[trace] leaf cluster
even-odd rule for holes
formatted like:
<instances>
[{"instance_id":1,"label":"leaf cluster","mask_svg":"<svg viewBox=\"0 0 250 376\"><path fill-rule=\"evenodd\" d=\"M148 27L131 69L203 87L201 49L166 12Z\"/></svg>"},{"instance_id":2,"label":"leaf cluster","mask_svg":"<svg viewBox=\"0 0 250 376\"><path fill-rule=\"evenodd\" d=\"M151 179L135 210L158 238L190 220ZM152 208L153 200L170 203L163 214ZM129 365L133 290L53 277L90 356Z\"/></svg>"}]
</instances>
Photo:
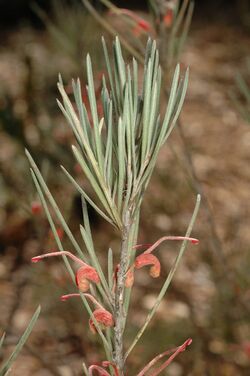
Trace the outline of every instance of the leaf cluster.
<instances>
[{"instance_id":1,"label":"leaf cluster","mask_svg":"<svg viewBox=\"0 0 250 376\"><path fill-rule=\"evenodd\" d=\"M138 63L134 58L131 65L126 65L122 55L119 39L117 37L113 45L113 61L110 60L106 44L104 38L102 42L108 77L103 76L102 81L101 106L103 114L98 113L98 104L96 99L91 60L88 55L86 60L87 74L87 90L90 109L89 114L81 96L82 90L80 80L72 81L76 109L65 90L60 76L58 86L63 101L58 101L59 106L72 129L76 138L78 146L72 146L73 154L90 182L98 198L98 202L92 200L82 189L71 175L63 167L64 171L71 181L88 202L109 222L121 230L125 211L129 210L132 216L139 210L143 194L147 186L153 171L159 151L169 136L178 118L186 93L188 77L188 72L186 72L184 79L180 79L180 67L176 68L165 113L162 120L160 116L161 72L156 44L149 39L147 44L142 88L141 93L138 83Z\"/></svg>"}]
</instances>

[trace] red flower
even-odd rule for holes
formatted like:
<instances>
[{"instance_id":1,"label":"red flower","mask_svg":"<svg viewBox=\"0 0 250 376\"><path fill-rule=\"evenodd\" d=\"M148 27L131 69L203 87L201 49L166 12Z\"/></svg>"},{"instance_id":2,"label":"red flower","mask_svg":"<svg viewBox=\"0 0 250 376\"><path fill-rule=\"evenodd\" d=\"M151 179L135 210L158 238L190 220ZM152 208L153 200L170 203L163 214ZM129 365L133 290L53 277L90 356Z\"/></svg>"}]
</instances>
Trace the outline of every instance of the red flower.
<instances>
[{"instance_id":1,"label":"red flower","mask_svg":"<svg viewBox=\"0 0 250 376\"><path fill-rule=\"evenodd\" d=\"M134 268L139 269L143 267L143 266L152 265L150 269L150 274L153 278L157 278L160 274L161 268L160 262L156 256L152 255L152 253L163 241L168 240L176 240L189 241L194 244L198 244L199 240L195 238L186 237L178 236L164 236L154 243L152 244L143 244L137 245L132 248L136 249L145 248L147 249L140 255L136 257L134 262L128 270L126 274L125 286L128 288L132 287L134 280Z\"/></svg>"},{"instance_id":2,"label":"red flower","mask_svg":"<svg viewBox=\"0 0 250 376\"><path fill-rule=\"evenodd\" d=\"M62 240L64 235L64 230L60 227L59 226L56 230L56 232L60 240ZM49 232L49 236L50 240L54 238L54 235L51 229Z\"/></svg>"},{"instance_id":3,"label":"red flower","mask_svg":"<svg viewBox=\"0 0 250 376\"><path fill-rule=\"evenodd\" d=\"M134 268L132 265L131 269L130 267L126 274L125 285L128 288L132 287L132 286L134 282Z\"/></svg>"},{"instance_id":4,"label":"red flower","mask_svg":"<svg viewBox=\"0 0 250 376\"><path fill-rule=\"evenodd\" d=\"M103 361L102 364L102 366L106 368L107 367L111 366L113 368L115 376L119 376L119 373L116 365L113 363L109 361Z\"/></svg>"},{"instance_id":5,"label":"red flower","mask_svg":"<svg viewBox=\"0 0 250 376\"><path fill-rule=\"evenodd\" d=\"M168 350L163 353L160 354L150 361L137 375L138 376L145 376L145 373L153 367L159 360L168 355L172 354L161 366L154 370L151 376L158 376L174 359L179 353L185 351L188 346L192 343L192 339L190 338L189 338L180 346L171 350Z\"/></svg>"},{"instance_id":6,"label":"red flower","mask_svg":"<svg viewBox=\"0 0 250 376\"><path fill-rule=\"evenodd\" d=\"M164 23L167 28L171 27L171 26L173 22L173 18L174 16L173 11L172 9L168 9L163 19Z\"/></svg>"},{"instance_id":7,"label":"red flower","mask_svg":"<svg viewBox=\"0 0 250 376\"><path fill-rule=\"evenodd\" d=\"M133 30L132 29L133 34L138 35L142 32L140 31L149 32L150 32L152 28L150 23L143 18L139 16L134 12L130 10L123 8L117 8L112 12L120 15L124 15L128 17L134 21L135 22L135 26Z\"/></svg>"},{"instance_id":8,"label":"red flower","mask_svg":"<svg viewBox=\"0 0 250 376\"><path fill-rule=\"evenodd\" d=\"M150 269L150 275L154 278L155 278L159 277L160 273L161 267L160 263L157 257L151 254L142 253L140 256L136 257L135 262L134 264L136 269L139 269L143 267L143 266L152 265Z\"/></svg>"},{"instance_id":9,"label":"red flower","mask_svg":"<svg viewBox=\"0 0 250 376\"><path fill-rule=\"evenodd\" d=\"M87 264L82 260L77 257L71 253L67 251L61 251L59 252L53 252L33 257L31 261L35 263L43 259L44 258L56 256L60 256L64 255L69 257L73 260L82 265L77 271L76 274L76 283L80 291L85 292L89 289L89 281L94 283L96 284L100 282L100 279L98 274L95 268Z\"/></svg>"},{"instance_id":10,"label":"red flower","mask_svg":"<svg viewBox=\"0 0 250 376\"><path fill-rule=\"evenodd\" d=\"M136 245L133 247L134 249L147 248L145 252L143 253L150 253L164 241L168 240L173 241L188 241L192 243L193 244L198 244L199 242L199 240L198 239L184 236L164 236L156 241L156 242L152 244L153 243L142 244Z\"/></svg>"},{"instance_id":11,"label":"red flower","mask_svg":"<svg viewBox=\"0 0 250 376\"><path fill-rule=\"evenodd\" d=\"M114 326L114 322L112 314L110 312L103 308L97 308L93 313L93 315L96 321L101 325L101 329L105 329L105 328ZM90 317L89 322L90 329L94 334L98 332L97 331L96 327L92 318L91 319Z\"/></svg>"},{"instance_id":12,"label":"red flower","mask_svg":"<svg viewBox=\"0 0 250 376\"><path fill-rule=\"evenodd\" d=\"M132 287L132 286L134 282L134 268L139 269L145 266L152 265L150 269L150 275L154 278L155 278L159 277L160 273L161 267L160 263L157 257L151 254L142 253L141 255L137 256L134 263L129 269L126 274L125 285L128 288Z\"/></svg>"},{"instance_id":13,"label":"red flower","mask_svg":"<svg viewBox=\"0 0 250 376\"><path fill-rule=\"evenodd\" d=\"M31 204L31 210L33 215L36 215L41 213L42 211L42 207L41 203L37 201L33 201Z\"/></svg>"},{"instance_id":14,"label":"red flower","mask_svg":"<svg viewBox=\"0 0 250 376\"><path fill-rule=\"evenodd\" d=\"M97 365L91 365L88 370L90 376L94 375L93 374L93 371L97 371L99 375L100 376L110 376L110 374L105 370L101 367Z\"/></svg>"},{"instance_id":15,"label":"red flower","mask_svg":"<svg viewBox=\"0 0 250 376\"><path fill-rule=\"evenodd\" d=\"M93 312L93 316L97 322L99 325L100 323L100 329L104 329L105 328L114 326L114 320L112 314L103 307L96 299L93 295L84 293L86 294L82 294L87 298L97 307ZM74 293L70 294L61 296L61 301L65 301L72 297L78 297L82 296L78 293ZM89 321L90 330L94 333L98 332L97 331L94 320L93 318L90 318Z\"/></svg>"},{"instance_id":16,"label":"red flower","mask_svg":"<svg viewBox=\"0 0 250 376\"><path fill-rule=\"evenodd\" d=\"M152 26L148 23L150 22L148 22L142 18L137 18L137 23L138 27L139 27L144 30L146 31L150 31L151 27Z\"/></svg>"},{"instance_id":17,"label":"red flower","mask_svg":"<svg viewBox=\"0 0 250 376\"><path fill-rule=\"evenodd\" d=\"M62 239L64 235L64 230L63 229L59 227L59 228L56 229L57 234L60 240L61 239Z\"/></svg>"},{"instance_id":18,"label":"red flower","mask_svg":"<svg viewBox=\"0 0 250 376\"><path fill-rule=\"evenodd\" d=\"M86 264L78 269L76 273L76 283L78 287L81 292L85 292L88 291L89 287L89 281L91 281L97 284L98 283L100 282L100 279L98 274L95 268Z\"/></svg>"},{"instance_id":19,"label":"red flower","mask_svg":"<svg viewBox=\"0 0 250 376\"><path fill-rule=\"evenodd\" d=\"M91 376L93 375L93 371L97 371L99 374L99 376L110 376L110 373L109 373L101 367L107 368L107 367L111 366L113 368L115 376L119 376L119 373L117 368L115 364L109 361L104 361L101 363L102 367L98 365L99 364L93 365L91 365L88 370L89 371L89 375Z\"/></svg>"}]
</instances>

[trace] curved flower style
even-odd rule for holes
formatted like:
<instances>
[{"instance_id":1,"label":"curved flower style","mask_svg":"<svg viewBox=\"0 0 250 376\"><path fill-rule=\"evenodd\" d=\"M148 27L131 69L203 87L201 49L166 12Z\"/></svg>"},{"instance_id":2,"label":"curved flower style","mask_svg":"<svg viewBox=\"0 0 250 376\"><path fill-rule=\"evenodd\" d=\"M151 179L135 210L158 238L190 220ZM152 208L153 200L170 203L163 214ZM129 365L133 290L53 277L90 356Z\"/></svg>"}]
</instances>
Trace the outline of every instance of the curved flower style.
<instances>
[{"instance_id":1,"label":"curved flower style","mask_svg":"<svg viewBox=\"0 0 250 376\"><path fill-rule=\"evenodd\" d=\"M91 365L88 370L90 376L94 375L93 374L93 371L97 371L99 374L99 376L111 376L104 368L111 366L113 368L114 374L115 376L119 376L119 373L117 368L115 364L109 361L103 361L100 366L96 364L97 365Z\"/></svg>"},{"instance_id":2,"label":"curved flower style","mask_svg":"<svg viewBox=\"0 0 250 376\"><path fill-rule=\"evenodd\" d=\"M199 242L199 240L195 238L182 236L164 236L159 239L154 243L140 244L133 247L134 249L147 248L145 252L144 250L144 253L150 253L164 241L170 240L171 241L185 241L185 240L190 242L193 244L198 244Z\"/></svg>"},{"instance_id":3,"label":"curved flower style","mask_svg":"<svg viewBox=\"0 0 250 376\"><path fill-rule=\"evenodd\" d=\"M154 372L150 375L153 376L158 376L174 359L178 354L186 350L187 347L192 344L192 340L193 339L189 338L180 346L176 348L169 350L166 351L158 355L147 364L137 375L138 376L145 376L145 373L153 367L159 360L168 355L172 354L161 366L154 370Z\"/></svg>"},{"instance_id":4,"label":"curved flower style","mask_svg":"<svg viewBox=\"0 0 250 376\"><path fill-rule=\"evenodd\" d=\"M159 277L161 269L161 265L159 259L155 256L151 254L163 241L168 240L189 241L193 244L198 244L199 240L195 238L179 236L164 236L152 244L144 244L136 245L132 248L136 249L145 248L147 249L140 255L136 257L134 262L128 270L126 274L125 286L128 288L132 287L134 280L134 269L139 269L143 267L143 266L152 265L150 269L150 275L154 278Z\"/></svg>"},{"instance_id":5,"label":"curved flower style","mask_svg":"<svg viewBox=\"0 0 250 376\"><path fill-rule=\"evenodd\" d=\"M97 323L100 324L100 330L104 329L108 327L112 327L114 326L114 322L113 315L102 306L94 297L94 296L84 293L86 294L82 294L87 298L97 307L93 312L93 316ZM74 293L70 294L61 296L61 301L66 301L70 298L73 297L77 297L82 296L78 293ZM89 318L89 325L90 329L94 334L97 333L96 325L95 324L93 318Z\"/></svg>"},{"instance_id":6,"label":"curved flower style","mask_svg":"<svg viewBox=\"0 0 250 376\"><path fill-rule=\"evenodd\" d=\"M44 258L56 256L60 256L64 255L69 257L76 262L82 265L77 271L75 276L76 278L76 283L78 287L81 292L85 292L89 290L90 284L89 282L93 282L93 283L97 284L101 281L100 280L99 276L95 268L87 264L79 258L67 251L62 251L58 252L53 252L33 257L31 260L34 264L38 262Z\"/></svg>"},{"instance_id":7,"label":"curved flower style","mask_svg":"<svg viewBox=\"0 0 250 376\"><path fill-rule=\"evenodd\" d=\"M104 369L100 366L96 365L91 365L88 370L90 376L93 376L94 375L94 371L97 371L99 375L100 376L110 376L110 373L109 373Z\"/></svg>"},{"instance_id":8,"label":"curved flower style","mask_svg":"<svg viewBox=\"0 0 250 376\"><path fill-rule=\"evenodd\" d=\"M166 361L162 363L162 365L157 368L156 367L150 376L158 376L175 358L178 354L185 351L188 346L192 344L192 339L188 338L182 345L159 354L148 363L136 376L145 376L146 373L151 370L151 368L155 366L158 361L167 356L170 355ZM89 376L93 376L95 371L98 372L99 376L111 376L109 372L107 372L104 368L111 366L113 367L114 373L115 376L119 376L119 372L115 364L111 362L107 361L103 361L100 366L99 364L92 365L88 368Z\"/></svg>"}]
</instances>

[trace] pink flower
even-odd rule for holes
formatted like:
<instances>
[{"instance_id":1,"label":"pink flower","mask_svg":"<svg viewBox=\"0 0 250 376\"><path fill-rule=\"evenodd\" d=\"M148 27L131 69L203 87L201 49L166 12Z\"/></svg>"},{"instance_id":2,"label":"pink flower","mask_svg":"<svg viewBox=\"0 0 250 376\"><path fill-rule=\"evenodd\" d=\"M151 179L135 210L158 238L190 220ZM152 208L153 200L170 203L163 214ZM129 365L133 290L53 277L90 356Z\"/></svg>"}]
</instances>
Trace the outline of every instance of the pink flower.
<instances>
[{"instance_id":1,"label":"pink flower","mask_svg":"<svg viewBox=\"0 0 250 376\"><path fill-rule=\"evenodd\" d=\"M157 257L151 254L142 253L142 254L137 257L136 256L135 262L134 264L136 269L139 269L143 267L143 266L152 265L150 269L150 275L154 278L155 278L159 277L160 273L161 267L160 263Z\"/></svg>"},{"instance_id":2,"label":"pink flower","mask_svg":"<svg viewBox=\"0 0 250 376\"><path fill-rule=\"evenodd\" d=\"M111 366L113 368L115 376L119 376L119 373L117 368L115 364L109 361L104 361L101 363L102 367L98 365L99 364L93 365L91 365L88 370L90 375L91 376L93 375L93 371L97 371L99 374L99 376L110 376L110 374L105 370L101 367L107 368L107 367Z\"/></svg>"},{"instance_id":3,"label":"pink flower","mask_svg":"<svg viewBox=\"0 0 250 376\"><path fill-rule=\"evenodd\" d=\"M84 293L84 297L88 299L94 304L96 308L93 312L93 315L94 319L92 318L89 319L89 326L91 331L95 334L97 331L94 320L95 319L98 324L100 324L100 330L110 327L114 326L114 320L112 314L103 307L96 299L93 295ZM69 298L74 297L78 297L82 296L78 293L74 293L70 294L61 296L61 301L67 301Z\"/></svg>"},{"instance_id":4,"label":"pink flower","mask_svg":"<svg viewBox=\"0 0 250 376\"><path fill-rule=\"evenodd\" d=\"M136 245L133 247L134 249L147 248L145 252L146 253L150 253L156 248L164 241L168 240L173 241L185 241L185 240L190 242L193 244L198 244L199 242L199 240L195 238L188 237L182 236L165 236L158 239L155 243L151 244L153 243L142 244Z\"/></svg>"},{"instance_id":5,"label":"pink flower","mask_svg":"<svg viewBox=\"0 0 250 376\"><path fill-rule=\"evenodd\" d=\"M112 314L110 312L103 308L98 308L100 309L96 309L93 313L93 315L96 321L100 324L101 324L101 329L104 329L108 327L112 327L114 326L114 322ZM93 319L92 320L90 317L89 322L90 329L94 334L97 333L97 330L95 325Z\"/></svg>"},{"instance_id":6,"label":"pink flower","mask_svg":"<svg viewBox=\"0 0 250 376\"><path fill-rule=\"evenodd\" d=\"M102 364L102 366L106 368L106 367L111 366L113 368L115 376L119 376L119 372L116 365L112 362L108 361L103 361Z\"/></svg>"},{"instance_id":7,"label":"pink flower","mask_svg":"<svg viewBox=\"0 0 250 376\"><path fill-rule=\"evenodd\" d=\"M92 372L97 371L99 375L100 376L110 376L110 375L106 370L101 367L97 365L91 365L88 370L90 376L91 376L95 373Z\"/></svg>"},{"instance_id":8,"label":"pink flower","mask_svg":"<svg viewBox=\"0 0 250 376\"><path fill-rule=\"evenodd\" d=\"M132 248L136 249L145 248L147 249L140 255L136 257L134 262L128 270L126 274L125 285L128 288L132 287L134 280L134 269L139 269L143 267L143 266L152 265L150 269L150 275L154 278L159 277L161 269L160 260L155 256L151 254L163 241L168 240L172 240L189 241L193 244L198 244L199 240L195 238L186 237L178 236L164 236L154 243L152 244L143 244L137 245Z\"/></svg>"},{"instance_id":9,"label":"pink flower","mask_svg":"<svg viewBox=\"0 0 250 376\"><path fill-rule=\"evenodd\" d=\"M78 287L81 292L87 292L90 286L89 282L93 282L93 283L97 284L101 281L100 280L99 276L95 268L87 264L82 260L71 253L67 251L62 251L60 252L53 252L33 257L31 261L34 263L36 263L44 258L56 256L60 256L64 255L69 257L74 261L82 265L77 271L76 274L76 283Z\"/></svg>"},{"instance_id":10,"label":"pink flower","mask_svg":"<svg viewBox=\"0 0 250 376\"><path fill-rule=\"evenodd\" d=\"M128 288L132 287L132 286L134 282L134 269L140 269L145 266L151 265L150 272L149 272L152 277L155 278L159 277L160 273L161 267L160 263L157 257L151 254L146 254L145 252L140 255L136 257L134 264L130 267L126 274L125 285Z\"/></svg>"},{"instance_id":11,"label":"pink flower","mask_svg":"<svg viewBox=\"0 0 250 376\"><path fill-rule=\"evenodd\" d=\"M131 269L130 267L126 274L125 285L125 287L129 288L133 286L134 280L134 265L132 265Z\"/></svg>"},{"instance_id":12,"label":"pink flower","mask_svg":"<svg viewBox=\"0 0 250 376\"><path fill-rule=\"evenodd\" d=\"M192 344L192 340L193 339L189 338L180 346L171 350L168 350L158 355L149 362L137 375L138 376L145 376L145 373L151 369L159 360L168 355L172 354L161 366L157 368L152 372L151 376L158 376L174 359L178 354L186 350L187 347Z\"/></svg>"},{"instance_id":13,"label":"pink flower","mask_svg":"<svg viewBox=\"0 0 250 376\"><path fill-rule=\"evenodd\" d=\"M100 282L100 279L98 274L95 268L86 264L78 269L76 273L76 283L78 287L81 292L85 292L88 291L89 287L90 287L89 282L90 281L95 283L96 284Z\"/></svg>"}]
</instances>

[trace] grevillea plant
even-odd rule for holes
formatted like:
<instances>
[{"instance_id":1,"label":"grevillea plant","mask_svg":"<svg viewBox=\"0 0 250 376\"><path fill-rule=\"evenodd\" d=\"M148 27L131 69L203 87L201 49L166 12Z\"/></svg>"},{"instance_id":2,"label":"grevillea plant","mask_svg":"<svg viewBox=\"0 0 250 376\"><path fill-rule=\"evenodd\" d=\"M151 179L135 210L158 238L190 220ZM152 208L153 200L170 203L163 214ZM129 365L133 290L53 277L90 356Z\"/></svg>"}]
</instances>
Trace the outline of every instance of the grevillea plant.
<instances>
[{"instance_id":1,"label":"grevillea plant","mask_svg":"<svg viewBox=\"0 0 250 376\"><path fill-rule=\"evenodd\" d=\"M82 197L83 225L79 226L86 250L82 249L72 233L48 188L37 166L27 150L27 155L31 165L31 174L50 224L59 250L33 257L31 261L36 262L48 257L61 256L72 278L72 293L61 297L63 301L75 296L81 299L89 315L89 326L91 331L100 335L107 358L101 363L84 367L85 375L126 375L126 360L144 332L157 309L168 288L188 242L195 244L199 241L190 237L201 198L197 197L196 205L185 236L164 236L153 244L137 244L138 229L142 200L154 169L159 152L171 133L180 113L186 93L188 78L188 71L181 78L180 67L176 67L164 116L160 116L161 70L156 43L151 40L147 43L142 84L140 88L138 64L134 58L130 65L125 65L119 40L117 37L113 45L113 58L109 54L103 38L102 42L107 71L102 80L101 107L96 98L90 56L86 58L87 76L87 92L90 111L87 110L82 98L82 89L80 80L72 81L74 98L71 102L64 88L63 81L59 76L58 88L62 98L58 103L75 136L76 145L72 146L73 155L93 189L93 195L89 196L70 173L62 166L62 170ZM154 278L160 277L161 262L155 253L161 243L173 240L181 241L181 247L152 308L149 312L144 323L129 346L124 349L124 340L126 336L126 325L132 288L136 280L137 269L150 266L149 274ZM107 261L107 270L101 265L94 244L87 209L87 202L120 234L120 248L113 250L108 248ZM158 355L139 372L138 376L144 375L148 372L155 376L165 369L171 361L191 343L192 339L187 339L181 346ZM65 250L55 226L54 215L72 245L72 251ZM163 362L157 369L156 365L162 358ZM114 257L120 261L114 266Z\"/></svg>"}]
</instances>

